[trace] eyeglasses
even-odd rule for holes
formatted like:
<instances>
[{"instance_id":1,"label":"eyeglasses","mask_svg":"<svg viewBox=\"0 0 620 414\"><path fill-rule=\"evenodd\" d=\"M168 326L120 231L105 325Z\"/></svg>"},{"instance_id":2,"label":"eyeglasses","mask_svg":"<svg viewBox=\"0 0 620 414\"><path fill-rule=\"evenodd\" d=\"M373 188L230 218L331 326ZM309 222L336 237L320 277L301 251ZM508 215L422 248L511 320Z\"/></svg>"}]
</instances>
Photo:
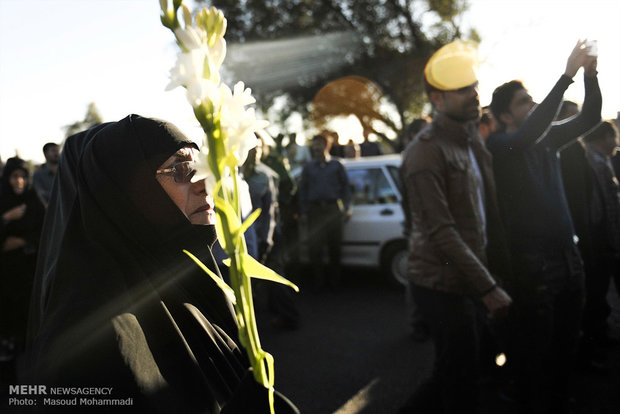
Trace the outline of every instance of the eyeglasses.
<instances>
[{"instance_id":1,"label":"eyeglasses","mask_svg":"<svg viewBox=\"0 0 620 414\"><path fill-rule=\"evenodd\" d=\"M171 175L176 183L189 183L197 171L195 167L196 163L195 161L185 161L174 164L170 168L160 169L156 171L156 174L160 174Z\"/></svg>"}]
</instances>

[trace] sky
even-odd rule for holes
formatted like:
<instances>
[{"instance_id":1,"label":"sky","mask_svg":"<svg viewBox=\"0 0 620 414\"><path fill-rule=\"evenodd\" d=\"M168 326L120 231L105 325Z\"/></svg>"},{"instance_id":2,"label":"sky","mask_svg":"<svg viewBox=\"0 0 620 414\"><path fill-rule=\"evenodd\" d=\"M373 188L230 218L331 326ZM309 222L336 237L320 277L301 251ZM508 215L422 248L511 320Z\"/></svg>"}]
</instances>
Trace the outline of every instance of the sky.
<instances>
[{"instance_id":1,"label":"sky","mask_svg":"<svg viewBox=\"0 0 620 414\"><path fill-rule=\"evenodd\" d=\"M63 127L83 118L89 103L94 101L105 122L119 120L131 113L166 119L174 123L191 138L199 141L201 136L183 90L165 91L169 70L174 64L177 50L172 34L159 23L159 0L0 0L0 155L4 161L18 152L21 157L38 163L43 161L42 147L45 142L61 142L64 137ZM470 0L471 8L462 18L463 27L475 27L481 36L480 53L483 63L479 77L481 104L489 104L493 88L510 79L521 79L536 101L542 100L564 70L567 58L577 39L597 39L599 52L599 80L603 94L603 118L615 118L620 108L620 0ZM583 98L583 85L581 71L564 96L581 104Z\"/></svg>"}]
</instances>

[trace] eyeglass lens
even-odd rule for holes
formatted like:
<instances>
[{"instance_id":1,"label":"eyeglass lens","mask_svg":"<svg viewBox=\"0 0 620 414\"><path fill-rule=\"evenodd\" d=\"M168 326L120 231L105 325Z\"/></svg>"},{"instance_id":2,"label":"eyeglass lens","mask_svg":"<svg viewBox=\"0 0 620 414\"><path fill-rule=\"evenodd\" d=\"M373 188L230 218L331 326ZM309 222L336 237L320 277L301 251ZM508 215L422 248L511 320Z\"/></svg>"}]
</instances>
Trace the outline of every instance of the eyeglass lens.
<instances>
[{"instance_id":1,"label":"eyeglass lens","mask_svg":"<svg viewBox=\"0 0 620 414\"><path fill-rule=\"evenodd\" d=\"M195 174L196 170L193 166L194 162L187 161L178 164L173 167L174 171L174 178L175 182L180 183L185 183L190 182L192 178Z\"/></svg>"}]
</instances>

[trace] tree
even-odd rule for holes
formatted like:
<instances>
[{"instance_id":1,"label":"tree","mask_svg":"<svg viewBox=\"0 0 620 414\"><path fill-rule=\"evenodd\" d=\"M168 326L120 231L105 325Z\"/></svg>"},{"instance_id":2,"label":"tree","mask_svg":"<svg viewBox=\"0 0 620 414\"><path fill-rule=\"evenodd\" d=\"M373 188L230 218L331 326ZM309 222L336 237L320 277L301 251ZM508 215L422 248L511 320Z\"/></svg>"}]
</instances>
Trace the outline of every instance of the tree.
<instances>
[{"instance_id":1,"label":"tree","mask_svg":"<svg viewBox=\"0 0 620 414\"><path fill-rule=\"evenodd\" d=\"M87 108L87 111L83 120L74 122L74 123L64 126L63 129L65 129L65 138L96 125L102 123L102 118L94 102L90 102Z\"/></svg>"},{"instance_id":2,"label":"tree","mask_svg":"<svg viewBox=\"0 0 620 414\"><path fill-rule=\"evenodd\" d=\"M361 124L386 139L386 134L381 133L374 127L378 121L394 137L410 121L421 114L426 102L422 75L425 62L436 49L453 40L464 37L459 19L468 6L467 0L216 0L201 1L222 10L228 21L227 36L230 58L226 64L232 78L244 80L253 90L263 110L270 107L276 97L286 95L288 104L282 108L282 118L286 118L290 112L299 111L307 120L316 110L312 104L319 91L332 81L342 79L350 88L352 79L366 79L367 89L382 99L373 106L361 111L364 117L354 112ZM335 109L332 114L323 107L312 121L321 122L319 118L346 112L346 108ZM478 40L477 34L472 30L466 37ZM356 105L348 105L350 111Z\"/></svg>"}]
</instances>

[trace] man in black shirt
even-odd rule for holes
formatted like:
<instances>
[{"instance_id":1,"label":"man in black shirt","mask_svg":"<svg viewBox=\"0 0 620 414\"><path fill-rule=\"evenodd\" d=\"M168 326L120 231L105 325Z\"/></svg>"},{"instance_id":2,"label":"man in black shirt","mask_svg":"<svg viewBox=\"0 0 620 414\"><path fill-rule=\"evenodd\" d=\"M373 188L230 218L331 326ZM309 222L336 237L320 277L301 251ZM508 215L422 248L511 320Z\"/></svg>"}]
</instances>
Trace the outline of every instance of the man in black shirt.
<instances>
[{"instance_id":1,"label":"man in black shirt","mask_svg":"<svg viewBox=\"0 0 620 414\"><path fill-rule=\"evenodd\" d=\"M513 338L510 343L515 347L509 357L516 374L518 398L523 412L535 412L545 406L563 412L568 408L568 381L578 337L583 299L583 272L581 259L575 245L575 233L564 193L560 170L558 150L592 128L600 121L601 97L597 79L596 56L589 56L590 50L580 40L568 58L566 70L540 105L536 105L521 82L511 81L497 88L493 95L491 109L498 124L497 131L490 136L486 143L494 158L494 170L500 207L508 235L512 254L514 279L507 288L515 303ZM584 68L585 97L582 112L562 122L553 123L564 94L580 67Z\"/></svg>"},{"instance_id":2,"label":"man in black shirt","mask_svg":"<svg viewBox=\"0 0 620 414\"><path fill-rule=\"evenodd\" d=\"M59 162L60 156L60 148L56 143L48 142L43 147L43 152L47 163L42 164L33 174L33 184L35 189L46 206L49 201L52 185Z\"/></svg>"}]
</instances>

